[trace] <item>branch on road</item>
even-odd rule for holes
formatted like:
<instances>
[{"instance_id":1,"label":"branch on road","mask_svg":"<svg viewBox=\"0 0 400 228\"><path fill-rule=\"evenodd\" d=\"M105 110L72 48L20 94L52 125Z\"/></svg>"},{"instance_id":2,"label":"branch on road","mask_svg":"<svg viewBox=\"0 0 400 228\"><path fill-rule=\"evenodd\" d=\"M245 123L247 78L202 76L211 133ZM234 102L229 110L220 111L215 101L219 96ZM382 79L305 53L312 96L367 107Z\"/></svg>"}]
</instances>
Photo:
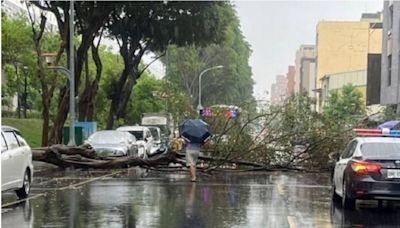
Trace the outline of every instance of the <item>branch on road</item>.
<instances>
[{"instance_id":1,"label":"branch on road","mask_svg":"<svg viewBox=\"0 0 400 228\"><path fill-rule=\"evenodd\" d=\"M33 156L33 160L44 162L56 165L62 168L70 167L87 169L91 168L96 169L109 169L124 168L136 166L145 167L156 167L162 165L167 165L170 163L181 163L176 157L175 153L169 152L146 159L135 157L111 158L105 159L99 158L95 156L95 151L84 146L74 147L69 147L62 145L54 145L50 147L34 149L32 150Z\"/></svg>"}]
</instances>

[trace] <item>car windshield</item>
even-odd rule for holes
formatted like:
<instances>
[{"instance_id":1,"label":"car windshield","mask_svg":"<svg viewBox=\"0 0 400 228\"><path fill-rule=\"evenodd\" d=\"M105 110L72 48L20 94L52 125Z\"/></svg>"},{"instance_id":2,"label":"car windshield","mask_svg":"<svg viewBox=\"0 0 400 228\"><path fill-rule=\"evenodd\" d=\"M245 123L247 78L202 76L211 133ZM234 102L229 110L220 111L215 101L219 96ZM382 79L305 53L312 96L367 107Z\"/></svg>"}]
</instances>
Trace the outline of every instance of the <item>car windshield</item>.
<instances>
[{"instance_id":1,"label":"car windshield","mask_svg":"<svg viewBox=\"0 0 400 228\"><path fill-rule=\"evenodd\" d=\"M90 142L96 144L118 144L118 143L126 141L127 137L127 136L125 133L116 131L108 131L106 132L98 132L92 135L89 139Z\"/></svg>"},{"instance_id":2,"label":"car windshield","mask_svg":"<svg viewBox=\"0 0 400 228\"><path fill-rule=\"evenodd\" d=\"M154 139L156 141L160 140L159 135L157 129L158 128L149 128Z\"/></svg>"},{"instance_id":3,"label":"car windshield","mask_svg":"<svg viewBox=\"0 0 400 228\"><path fill-rule=\"evenodd\" d=\"M128 132L135 136L137 140L143 140L143 131L139 130L132 130L134 131L130 131Z\"/></svg>"},{"instance_id":4,"label":"car windshield","mask_svg":"<svg viewBox=\"0 0 400 228\"><path fill-rule=\"evenodd\" d=\"M364 157L369 158L379 158L383 159L388 158L386 159L399 158L400 156L400 143L380 143L376 142L378 143L363 143L361 146L361 151Z\"/></svg>"}]
</instances>

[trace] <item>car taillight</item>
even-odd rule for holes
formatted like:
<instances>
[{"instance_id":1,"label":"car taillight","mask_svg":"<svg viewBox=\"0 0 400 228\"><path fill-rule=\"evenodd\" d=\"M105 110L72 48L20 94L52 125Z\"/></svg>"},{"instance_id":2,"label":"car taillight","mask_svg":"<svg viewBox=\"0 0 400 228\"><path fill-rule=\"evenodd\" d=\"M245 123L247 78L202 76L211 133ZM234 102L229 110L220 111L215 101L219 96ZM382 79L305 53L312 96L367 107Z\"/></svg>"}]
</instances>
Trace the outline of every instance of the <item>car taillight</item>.
<instances>
[{"instance_id":1,"label":"car taillight","mask_svg":"<svg viewBox=\"0 0 400 228\"><path fill-rule=\"evenodd\" d=\"M382 167L380 164L370 162L360 161L353 161L351 165L351 166L353 170L356 174L360 174L377 173L381 171Z\"/></svg>"}]
</instances>

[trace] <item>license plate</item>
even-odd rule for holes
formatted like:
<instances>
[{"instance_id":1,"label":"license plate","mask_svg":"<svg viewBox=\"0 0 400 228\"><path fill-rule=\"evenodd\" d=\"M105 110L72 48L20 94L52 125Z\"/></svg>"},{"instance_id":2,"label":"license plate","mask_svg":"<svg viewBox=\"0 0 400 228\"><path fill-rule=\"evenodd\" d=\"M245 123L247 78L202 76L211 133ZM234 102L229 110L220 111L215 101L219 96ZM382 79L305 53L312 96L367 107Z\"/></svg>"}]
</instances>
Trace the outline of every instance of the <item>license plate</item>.
<instances>
[{"instance_id":1,"label":"license plate","mask_svg":"<svg viewBox=\"0 0 400 228\"><path fill-rule=\"evenodd\" d=\"M388 170L387 173L387 177L390 178L400 178L400 170Z\"/></svg>"}]
</instances>

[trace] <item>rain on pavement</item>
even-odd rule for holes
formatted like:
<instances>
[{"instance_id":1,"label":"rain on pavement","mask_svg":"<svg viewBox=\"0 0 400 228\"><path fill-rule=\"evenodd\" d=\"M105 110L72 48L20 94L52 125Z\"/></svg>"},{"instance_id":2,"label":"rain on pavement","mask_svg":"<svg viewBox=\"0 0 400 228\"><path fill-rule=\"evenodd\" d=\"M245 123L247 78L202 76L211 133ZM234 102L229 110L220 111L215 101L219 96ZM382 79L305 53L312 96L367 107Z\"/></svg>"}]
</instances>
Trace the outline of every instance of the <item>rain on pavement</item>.
<instances>
[{"instance_id":1,"label":"rain on pavement","mask_svg":"<svg viewBox=\"0 0 400 228\"><path fill-rule=\"evenodd\" d=\"M57 171L37 173L33 183L31 197L26 202L14 203L17 199L13 193L2 193L2 227L165 227L326 227L396 227L400 222L399 206L394 203L385 204L380 207L373 201L365 201L358 205L358 209L354 211L344 211L340 206L332 205L330 197L330 177L329 173L313 174L287 172L218 174L211 176L202 174L197 183L190 183L187 172L170 173L168 174L131 168L127 170L105 171Z\"/></svg>"}]
</instances>

